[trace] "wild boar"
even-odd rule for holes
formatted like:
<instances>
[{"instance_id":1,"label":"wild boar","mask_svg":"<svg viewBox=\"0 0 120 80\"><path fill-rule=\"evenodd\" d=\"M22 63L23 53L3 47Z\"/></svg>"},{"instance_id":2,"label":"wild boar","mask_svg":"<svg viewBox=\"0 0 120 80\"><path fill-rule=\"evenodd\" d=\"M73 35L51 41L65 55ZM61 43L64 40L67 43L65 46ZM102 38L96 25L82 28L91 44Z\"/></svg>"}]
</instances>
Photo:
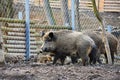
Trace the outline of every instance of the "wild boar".
<instances>
[{"instance_id":1,"label":"wild boar","mask_svg":"<svg viewBox=\"0 0 120 80\"><path fill-rule=\"evenodd\" d=\"M43 35L43 45L41 47L42 51L49 52L50 52L54 53L54 57L53 64L55 64L58 59L60 59L63 66L64 62L64 61L66 57L66 56L70 56L73 64L74 63L75 63L79 57L80 58L82 59L82 62L84 66L88 64L89 58L89 54L90 54L92 50L94 50L93 48L97 47L96 46L93 40L88 36L83 34L84 33L68 30L62 30L60 31L52 31L48 32Z\"/></svg>"}]
</instances>

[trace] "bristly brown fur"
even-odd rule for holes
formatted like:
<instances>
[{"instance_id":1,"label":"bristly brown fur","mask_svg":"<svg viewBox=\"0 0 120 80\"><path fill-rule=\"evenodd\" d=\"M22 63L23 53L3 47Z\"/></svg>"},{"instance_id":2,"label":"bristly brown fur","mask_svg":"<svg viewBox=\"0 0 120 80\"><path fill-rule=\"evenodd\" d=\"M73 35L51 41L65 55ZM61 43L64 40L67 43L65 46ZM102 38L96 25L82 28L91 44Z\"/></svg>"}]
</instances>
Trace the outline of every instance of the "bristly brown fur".
<instances>
[{"instance_id":1,"label":"bristly brown fur","mask_svg":"<svg viewBox=\"0 0 120 80\"><path fill-rule=\"evenodd\" d=\"M45 35L43 37L44 40L49 39L50 36L48 35L52 32L54 36L52 37L56 37L56 40L51 42L52 46L54 43L56 47L54 52L55 56L55 60L56 59L60 58L62 60L60 61L64 63L64 58L65 60L66 56L71 56L71 58L75 60L76 58L74 57L78 57L78 56L82 58L83 62L84 61L86 62L82 64L85 65L89 54L90 54L90 52L93 47L94 45L95 47L95 44L93 40L88 36L83 34L83 33L75 31L67 30L64 30L60 31L52 31L45 33ZM45 49L48 48L47 50L50 50L50 48L51 47L52 48L50 45L49 47L46 45L46 47L44 43L42 47ZM55 63L55 62L56 61L52 62ZM74 64L74 61L73 62Z\"/></svg>"},{"instance_id":2,"label":"bristly brown fur","mask_svg":"<svg viewBox=\"0 0 120 80\"><path fill-rule=\"evenodd\" d=\"M104 54L106 59L106 63L108 63L107 57L105 49L104 44L102 40L103 39L102 36L102 32L100 31L94 31L90 32L92 31L88 31L86 32L82 32L85 34L91 37L95 42L95 43L99 49L100 53L99 52L98 55L99 57L101 52L101 54ZM108 32L106 32L106 34L108 41L110 49L112 60L113 64L114 62L114 54L117 53L118 44L118 40L115 36Z\"/></svg>"}]
</instances>

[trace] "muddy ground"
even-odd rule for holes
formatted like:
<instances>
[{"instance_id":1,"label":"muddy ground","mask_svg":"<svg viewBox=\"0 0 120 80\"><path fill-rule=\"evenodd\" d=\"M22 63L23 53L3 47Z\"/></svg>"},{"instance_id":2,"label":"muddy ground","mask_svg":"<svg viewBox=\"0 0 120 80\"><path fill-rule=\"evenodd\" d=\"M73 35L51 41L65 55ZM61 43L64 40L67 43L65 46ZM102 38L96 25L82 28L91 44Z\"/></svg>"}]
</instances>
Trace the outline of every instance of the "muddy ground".
<instances>
[{"instance_id":1,"label":"muddy ground","mask_svg":"<svg viewBox=\"0 0 120 80\"><path fill-rule=\"evenodd\" d=\"M28 65L26 66L20 66L8 67L4 67L0 68L0 79L3 80L120 80L120 65L116 65L112 66L108 65L96 66L87 66L87 67L76 65L72 65L56 66L48 66L44 65L34 66Z\"/></svg>"},{"instance_id":2,"label":"muddy ground","mask_svg":"<svg viewBox=\"0 0 120 80\"><path fill-rule=\"evenodd\" d=\"M20 63L12 64L7 64L4 66L0 67L0 80L120 80L120 64L109 65L107 64L98 65L90 66L92 65L87 66L83 66L79 64L77 64L73 65L73 64L66 65L60 66L62 65L52 65L52 63L46 64L45 63L41 64L30 62L24 62Z\"/></svg>"},{"instance_id":3,"label":"muddy ground","mask_svg":"<svg viewBox=\"0 0 120 80\"><path fill-rule=\"evenodd\" d=\"M3 66L0 67L0 80L120 80L120 59L119 61L115 61L117 62L113 65L110 65L106 64L90 66L91 65L87 66L82 66L79 64L71 65L73 64L66 65L60 66L62 65L56 65L56 66L51 64L47 65L49 64L39 64L31 62L25 63L27 62L21 61L23 62L19 62L15 64L7 64ZM109 20L108 23L111 23L112 26L116 25L117 27L120 24L118 19L119 18L115 18L109 17L112 15L110 14L111 15L106 18L112 18L107 20ZM12 58L7 60L10 61L12 61L10 60L14 58ZM116 14L115 12L114 15ZM107 13L106 15L108 15ZM113 21L114 20L116 21Z\"/></svg>"}]
</instances>

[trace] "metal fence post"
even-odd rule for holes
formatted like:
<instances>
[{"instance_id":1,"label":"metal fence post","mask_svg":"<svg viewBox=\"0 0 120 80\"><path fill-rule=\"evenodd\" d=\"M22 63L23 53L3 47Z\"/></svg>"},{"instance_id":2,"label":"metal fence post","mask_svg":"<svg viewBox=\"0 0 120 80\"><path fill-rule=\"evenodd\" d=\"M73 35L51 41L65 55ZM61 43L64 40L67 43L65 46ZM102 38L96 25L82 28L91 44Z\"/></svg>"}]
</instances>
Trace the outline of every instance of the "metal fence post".
<instances>
[{"instance_id":1,"label":"metal fence post","mask_svg":"<svg viewBox=\"0 0 120 80\"><path fill-rule=\"evenodd\" d=\"M26 1L25 5L25 9L26 19L26 25L25 23L26 29L26 55L25 53L26 60L29 60L30 56L30 13L29 4L29 0L24 0Z\"/></svg>"},{"instance_id":2,"label":"metal fence post","mask_svg":"<svg viewBox=\"0 0 120 80\"><path fill-rule=\"evenodd\" d=\"M108 25L107 27L107 31L111 33L112 32L112 28L111 25Z\"/></svg>"},{"instance_id":3,"label":"metal fence post","mask_svg":"<svg viewBox=\"0 0 120 80\"><path fill-rule=\"evenodd\" d=\"M22 12L18 12L18 19L22 20L23 19Z\"/></svg>"},{"instance_id":4,"label":"metal fence post","mask_svg":"<svg viewBox=\"0 0 120 80\"><path fill-rule=\"evenodd\" d=\"M71 21L72 25L72 30L75 30L75 0L71 0L71 13L72 23Z\"/></svg>"}]
</instances>

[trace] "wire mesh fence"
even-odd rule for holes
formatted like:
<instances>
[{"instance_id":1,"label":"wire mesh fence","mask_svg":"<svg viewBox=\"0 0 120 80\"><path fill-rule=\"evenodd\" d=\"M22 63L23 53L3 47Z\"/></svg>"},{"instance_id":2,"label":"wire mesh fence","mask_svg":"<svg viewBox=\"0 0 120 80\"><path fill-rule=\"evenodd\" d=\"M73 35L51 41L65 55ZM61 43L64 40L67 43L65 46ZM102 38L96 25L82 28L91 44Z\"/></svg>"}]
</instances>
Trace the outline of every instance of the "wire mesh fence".
<instances>
[{"instance_id":1,"label":"wire mesh fence","mask_svg":"<svg viewBox=\"0 0 120 80\"><path fill-rule=\"evenodd\" d=\"M67 26L71 26L71 0L29 0L30 2L30 20L35 22L36 25L54 25L63 26L63 25L67 27ZM100 25L96 17L95 16L93 11L92 8L91 0L77 0L79 1L78 8L76 4L75 6L75 10L76 8L79 12L79 17L76 11L75 13L75 17L76 17L75 23L76 22L75 28L78 29L78 26L82 32L82 30L95 30L99 29ZM0 0L0 17L4 18L8 18L24 20L25 18L25 0ZM112 33L119 39L120 42L120 26L119 19L120 21L119 15L120 13L118 12L117 11L117 15L115 18L114 15L111 19L111 15L106 17L105 15L105 18L106 22L108 25L112 25L113 31L112 29ZM39 34L40 31L44 29L38 28L33 29ZM36 39L40 40L39 39L38 36ZM113 22L113 18L114 20L116 22ZM100 14L103 15L104 13ZM98 1L100 0L96 0ZM116 18L117 16L117 20ZM79 22L79 26L78 24ZM48 30L50 30L49 28Z\"/></svg>"}]
</instances>

